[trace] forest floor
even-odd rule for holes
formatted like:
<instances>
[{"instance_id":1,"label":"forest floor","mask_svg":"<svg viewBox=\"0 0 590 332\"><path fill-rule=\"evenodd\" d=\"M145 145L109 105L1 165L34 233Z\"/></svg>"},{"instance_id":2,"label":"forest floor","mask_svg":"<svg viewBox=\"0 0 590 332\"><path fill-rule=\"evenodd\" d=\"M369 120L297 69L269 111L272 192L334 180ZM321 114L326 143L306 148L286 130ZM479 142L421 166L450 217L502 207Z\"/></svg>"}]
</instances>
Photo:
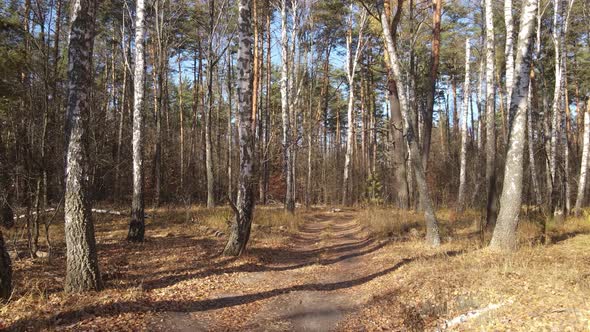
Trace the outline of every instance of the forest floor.
<instances>
[{"instance_id":1,"label":"forest floor","mask_svg":"<svg viewBox=\"0 0 590 332\"><path fill-rule=\"evenodd\" d=\"M15 290L12 301L0 308L0 329L14 330L173 331L267 331L490 330L538 330L579 331L590 330L590 221L586 218L565 221L551 228L552 245L538 244L537 226L526 223L520 227L521 249L516 253L498 254L482 249L480 234L472 230L474 216L440 215L444 244L439 248L430 248L422 242L423 231L418 215L404 215L388 210L375 211L346 209L335 213L323 208L298 213L287 227L281 225L283 212L260 208L248 252L238 259L220 256L225 236L213 228L223 229L228 214L227 210L217 210L215 218L196 213L171 209L153 212L147 223L147 241L141 245L124 242L127 228L127 219L99 214L96 219L98 249L105 290L85 295L65 294L63 288L65 260L62 229L56 224L50 232L54 248L50 259L21 257L13 261ZM397 226L381 234L374 223L367 218L398 218ZM24 245L17 241L17 248L25 252Z\"/></svg>"}]
</instances>

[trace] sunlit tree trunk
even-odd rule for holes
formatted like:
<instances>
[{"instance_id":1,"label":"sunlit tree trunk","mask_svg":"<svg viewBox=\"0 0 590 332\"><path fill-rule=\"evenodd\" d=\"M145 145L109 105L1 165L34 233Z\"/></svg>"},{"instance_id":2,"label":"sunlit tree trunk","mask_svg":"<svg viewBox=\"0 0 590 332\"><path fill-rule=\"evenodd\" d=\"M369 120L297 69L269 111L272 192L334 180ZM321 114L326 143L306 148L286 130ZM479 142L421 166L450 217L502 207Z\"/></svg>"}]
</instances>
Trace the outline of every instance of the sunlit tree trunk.
<instances>
[{"instance_id":1,"label":"sunlit tree trunk","mask_svg":"<svg viewBox=\"0 0 590 332\"><path fill-rule=\"evenodd\" d=\"M439 56L440 52L442 0L433 0L433 7L434 11L433 16L433 25L432 48L429 79L427 88L428 88L427 94L426 109L424 113L424 131L422 135L422 162L425 171L428 166L428 161L430 150L434 108L436 88L436 83L438 76Z\"/></svg>"},{"instance_id":2,"label":"sunlit tree trunk","mask_svg":"<svg viewBox=\"0 0 590 332\"><path fill-rule=\"evenodd\" d=\"M465 203L466 170L467 164L467 152L468 130L468 113L470 101L470 40L466 39L465 73L465 77L463 89L463 95L461 127L461 140L460 163L460 181L458 197L458 210L461 211L464 209Z\"/></svg>"},{"instance_id":3,"label":"sunlit tree trunk","mask_svg":"<svg viewBox=\"0 0 590 332\"><path fill-rule=\"evenodd\" d=\"M144 67L144 45L145 29L144 25L145 21L145 5L144 0L137 0L136 9L135 34L135 53L134 84L133 126L133 135L132 139L133 151L133 189L131 219L128 235L127 237L128 241L137 242L142 242L144 239L145 226L144 211L144 177L143 154L143 116L144 90L144 78L145 74Z\"/></svg>"},{"instance_id":4,"label":"sunlit tree trunk","mask_svg":"<svg viewBox=\"0 0 590 332\"><path fill-rule=\"evenodd\" d=\"M68 63L68 96L66 122L66 144L65 195L64 200L66 253L66 269L65 288L66 292L83 292L102 289L102 282L99 270L95 238L88 188L87 165L87 154L85 146L86 133L82 118L88 116L90 109L89 102L93 79L93 71L92 60L95 25L96 4L95 0L76 0L73 5L69 38Z\"/></svg>"},{"instance_id":5,"label":"sunlit tree trunk","mask_svg":"<svg viewBox=\"0 0 590 332\"><path fill-rule=\"evenodd\" d=\"M284 168L284 174L286 181L285 208L287 211L293 213L295 209L295 204L293 196L292 157L291 136L289 108L289 99L288 82L289 78L288 65L288 48L287 23L287 0L281 0L281 73L280 91L281 93L281 106L283 127L282 140L284 160L283 159Z\"/></svg>"},{"instance_id":6,"label":"sunlit tree trunk","mask_svg":"<svg viewBox=\"0 0 590 332\"><path fill-rule=\"evenodd\" d=\"M505 53L506 63L506 109L511 110L511 99L512 89L514 78L514 53L513 36L514 32L512 0L504 0L504 16L506 31ZM512 118L513 114L509 114L509 118Z\"/></svg>"},{"instance_id":7,"label":"sunlit tree trunk","mask_svg":"<svg viewBox=\"0 0 590 332\"><path fill-rule=\"evenodd\" d=\"M501 205L497 223L489 246L496 249L514 249L517 244L517 236L516 231L518 223L522 199L523 167L524 151L526 136L526 124L527 96L529 83L530 59L531 52L529 47L532 33L535 25L538 0L527 0L523 5L517 48L515 67L515 82L512 95L511 112L515 114L510 130L510 134L504 174L504 183L500 201Z\"/></svg>"},{"instance_id":8,"label":"sunlit tree trunk","mask_svg":"<svg viewBox=\"0 0 590 332\"><path fill-rule=\"evenodd\" d=\"M580 171L579 179L578 184L578 190L575 204L574 208L574 212L576 215L580 215L582 206L584 200L587 178L588 165L588 161L590 154L590 100L586 100L586 109L583 116L584 120L583 139L583 148ZM577 115L581 117L581 114Z\"/></svg>"},{"instance_id":9,"label":"sunlit tree trunk","mask_svg":"<svg viewBox=\"0 0 590 332\"><path fill-rule=\"evenodd\" d=\"M347 78L349 87L348 96L347 121L348 121L347 130L347 145L346 149L343 179L342 200L342 205L347 205L351 203L350 199L351 189L350 177L353 157L353 149L355 140L354 133L355 120L354 111L354 82L356 69L362 50L362 45L363 31L366 19L366 13L364 9L361 15L356 48L353 55L352 45L353 41L353 20L352 16L353 8L351 3L351 11L346 39L346 52Z\"/></svg>"},{"instance_id":10,"label":"sunlit tree trunk","mask_svg":"<svg viewBox=\"0 0 590 332\"><path fill-rule=\"evenodd\" d=\"M232 224L228 241L224 250L224 255L237 256L244 252L247 243L249 239L255 200L255 185L256 179L254 165L254 136L252 125L253 59L252 50L253 39L252 28L251 0L239 0L238 33L239 42L237 64L237 70L238 122L238 128L240 155L240 172L239 176L237 201L234 207L235 218Z\"/></svg>"},{"instance_id":11,"label":"sunlit tree trunk","mask_svg":"<svg viewBox=\"0 0 590 332\"><path fill-rule=\"evenodd\" d=\"M496 149L495 114L495 96L494 75L495 67L494 22L492 0L485 0L486 50L485 54L486 60L486 154L486 173L485 171L487 201L486 218L485 222L488 227L494 227L497 216L496 172Z\"/></svg>"},{"instance_id":12,"label":"sunlit tree trunk","mask_svg":"<svg viewBox=\"0 0 590 332\"><path fill-rule=\"evenodd\" d=\"M416 124L409 112L408 103L405 93L399 93L402 118L404 122L404 131L408 145L410 149L410 160L414 170L418 189L425 215L426 227L427 231L426 240L431 245L436 246L440 245L440 238L438 224L435 214L424 172L422 161L420 159L420 154L418 144L415 138L415 130ZM383 31L383 37L385 40L390 64L394 78L403 88L400 90L406 91L399 61L391 33L388 19L384 11L381 12L381 24Z\"/></svg>"}]
</instances>

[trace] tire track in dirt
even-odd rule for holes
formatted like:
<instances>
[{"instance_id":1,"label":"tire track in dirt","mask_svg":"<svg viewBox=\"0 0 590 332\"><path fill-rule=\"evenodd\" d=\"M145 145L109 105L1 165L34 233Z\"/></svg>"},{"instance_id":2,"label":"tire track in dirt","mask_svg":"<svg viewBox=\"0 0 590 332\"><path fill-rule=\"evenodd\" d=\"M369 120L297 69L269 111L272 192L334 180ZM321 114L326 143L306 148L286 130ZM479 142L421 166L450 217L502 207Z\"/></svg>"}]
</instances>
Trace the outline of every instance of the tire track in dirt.
<instances>
[{"instance_id":1,"label":"tire track in dirt","mask_svg":"<svg viewBox=\"0 0 590 332\"><path fill-rule=\"evenodd\" d=\"M292 246L294 255L301 255L301 267L286 272L296 279L298 285L312 285L309 289L291 291L271 299L254 318L249 329L259 331L328 331L334 328L339 321L343 319L346 313L352 311L366 301L361 294L355 294L346 286L346 282L367 275L370 269L366 257L383 246L373 241L351 213L319 213L313 216L313 220L302 227ZM267 274L265 282L276 282L277 275ZM324 285L343 285L333 290L326 290Z\"/></svg>"},{"instance_id":2,"label":"tire track in dirt","mask_svg":"<svg viewBox=\"0 0 590 332\"><path fill-rule=\"evenodd\" d=\"M355 288L379 269L371 263L371 257L386 244L370 237L357 220L354 212L345 211L340 213L319 212L310 216L298 233L292 236L289 246L271 251L263 265L252 270L235 273L232 277L237 284L218 294L212 294L212 298L222 300L237 297L247 298L266 293L273 294L260 299L231 307L232 315L249 315L246 324L240 330L255 331L331 331L350 312L354 311L370 300L370 295L360 292ZM233 322L228 322L223 308L185 314L171 312L158 314L154 320L153 330L180 331L205 331L232 330ZM255 311L252 315L252 305L255 304ZM267 290L261 292L260 287Z\"/></svg>"}]
</instances>

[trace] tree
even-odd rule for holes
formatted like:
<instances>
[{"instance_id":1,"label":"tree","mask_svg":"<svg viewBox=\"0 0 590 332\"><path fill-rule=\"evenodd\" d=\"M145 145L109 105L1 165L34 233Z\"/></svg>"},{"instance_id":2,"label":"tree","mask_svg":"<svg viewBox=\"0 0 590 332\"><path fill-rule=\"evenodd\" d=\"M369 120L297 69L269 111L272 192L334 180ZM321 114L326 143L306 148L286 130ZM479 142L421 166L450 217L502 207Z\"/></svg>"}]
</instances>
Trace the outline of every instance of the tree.
<instances>
[{"instance_id":1,"label":"tree","mask_svg":"<svg viewBox=\"0 0 590 332\"><path fill-rule=\"evenodd\" d=\"M414 170L419 193L424 211L427 231L426 240L431 245L436 246L440 245L440 238L438 226L438 222L436 218L433 205L426 180L423 165L420 156L418 144L415 138L415 129L416 125L413 119L409 114L408 102L404 93L400 93L399 96L401 111L404 123L404 132L406 136L407 143L410 149L410 160ZM386 44L390 65L394 79L403 87L402 90L406 92L402 79L402 74L397 53L391 34L389 22L385 11L381 9L381 18L382 34ZM379 6L383 9L383 2L381 1Z\"/></svg>"},{"instance_id":2,"label":"tree","mask_svg":"<svg viewBox=\"0 0 590 332\"><path fill-rule=\"evenodd\" d=\"M433 7L434 11L433 16L433 21L432 48L430 62L430 72L429 76L426 106L424 114L424 127L422 151L422 162L425 170L428 166L428 160L430 152L432 126L436 88L436 83L438 76L438 72L440 48L441 17L442 13L442 0L433 0Z\"/></svg>"},{"instance_id":3,"label":"tree","mask_svg":"<svg viewBox=\"0 0 590 332\"><path fill-rule=\"evenodd\" d=\"M14 220L13 212L9 201L8 178L7 180L8 171L5 167L7 160L3 142L2 141L2 131L0 131L0 227L12 227ZM1 228L0 231L0 301L4 301L10 298L12 291L12 271L11 260L5 245Z\"/></svg>"},{"instance_id":4,"label":"tree","mask_svg":"<svg viewBox=\"0 0 590 332\"><path fill-rule=\"evenodd\" d=\"M281 109L283 129L282 137L283 153L283 169L286 183L285 204L285 208L288 212L293 213L295 208L295 201L293 195L293 170L291 136L292 138L289 107L289 93L288 89L289 83L289 69L288 48L289 46L287 32L287 0L281 0L280 10L281 12L281 77L280 87L281 99Z\"/></svg>"},{"instance_id":5,"label":"tree","mask_svg":"<svg viewBox=\"0 0 590 332\"><path fill-rule=\"evenodd\" d=\"M492 0L485 0L485 36L486 80L486 110L485 114L486 126L486 163L485 172L487 200L486 218L485 222L488 227L494 227L497 216L496 170L496 153L495 110L495 92L494 78L495 66L494 61L495 57L494 26L494 22Z\"/></svg>"},{"instance_id":6,"label":"tree","mask_svg":"<svg viewBox=\"0 0 590 332\"><path fill-rule=\"evenodd\" d=\"M582 206L584 199L586 186L588 165L589 158L590 152L590 100L586 100L586 109L584 113L583 149L578 186L578 190L575 204L574 208L574 212L576 215L580 215Z\"/></svg>"},{"instance_id":7,"label":"tree","mask_svg":"<svg viewBox=\"0 0 590 332\"><path fill-rule=\"evenodd\" d=\"M465 75L463 91L462 117L461 126L461 139L460 162L460 181L458 197L458 210L461 211L464 209L465 201L467 154L468 128L468 113L470 101L470 41L468 38L466 41L465 70Z\"/></svg>"},{"instance_id":8,"label":"tree","mask_svg":"<svg viewBox=\"0 0 590 332\"><path fill-rule=\"evenodd\" d=\"M513 89L510 113L514 113L514 118L510 126L510 133L505 166L503 188L500 202L501 206L496 226L489 247L496 249L515 249L517 236L516 231L518 223L522 199L523 165L525 141L526 137L527 98L529 81L530 59L531 52L529 47L532 33L535 25L538 0L527 0L523 6L517 45L517 52L515 64L515 83Z\"/></svg>"},{"instance_id":9,"label":"tree","mask_svg":"<svg viewBox=\"0 0 590 332\"><path fill-rule=\"evenodd\" d=\"M71 28L69 36L68 64L68 84L69 88L67 104L65 190L64 208L65 212L66 266L65 292L82 292L102 289L102 282L99 270L93 223L88 193L87 158L85 144L86 134L83 118L88 116L90 95L93 80L92 59L95 28L96 0L77 0L74 4L71 19Z\"/></svg>"},{"instance_id":10,"label":"tree","mask_svg":"<svg viewBox=\"0 0 590 332\"><path fill-rule=\"evenodd\" d=\"M351 164L353 156L354 139L354 128L355 124L354 115L354 83L356 70L363 47L363 32L367 16L366 12L363 10L360 17L358 31L357 43L353 54L352 46L353 40L353 7L351 3L350 8L349 24L346 39L346 75L349 87L348 96L347 118L348 122L347 131L347 143L344 168L342 196L342 204L345 205L349 204L349 193L351 184L349 178L351 171Z\"/></svg>"},{"instance_id":11,"label":"tree","mask_svg":"<svg viewBox=\"0 0 590 332\"><path fill-rule=\"evenodd\" d=\"M250 236L251 225L255 202L255 190L256 179L254 165L254 136L252 130L253 56L252 51L253 42L252 25L251 0L239 0L238 33L237 77L238 115L239 119L238 130L240 157L240 164L238 184L238 194L235 206L230 202L234 210L234 220L232 224L228 241L224 250L224 255L237 256L243 253Z\"/></svg>"},{"instance_id":12,"label":"tree","mask_svg":"<svg viewBox=\"0 0 590 332\"><path fill-rule=\"evenodd\" d=\"M145 5L144 0L137 0L136 8L135 37L135 57L134 80L133 128L133 135L132 139L133 151L133 189L131 219L128 235L127 237L128 241L137 242L142 242L144 239L145 228L144 201L144 177L143 154L143 113L144 91L144 77L145 73L144 64Z\"/></svg>"}]
</instances>

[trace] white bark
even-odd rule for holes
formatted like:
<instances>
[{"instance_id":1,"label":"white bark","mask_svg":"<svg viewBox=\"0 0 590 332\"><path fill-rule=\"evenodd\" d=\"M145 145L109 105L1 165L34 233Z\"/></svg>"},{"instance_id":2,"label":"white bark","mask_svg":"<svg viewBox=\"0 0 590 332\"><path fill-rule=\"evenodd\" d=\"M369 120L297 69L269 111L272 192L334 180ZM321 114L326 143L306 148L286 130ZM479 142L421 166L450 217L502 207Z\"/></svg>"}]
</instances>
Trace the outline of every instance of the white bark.
<instances>
[{"instance_id":1,"label":"white bark","mask_svg":"<svg viewBox=\"0 0 590 332\"><path fill-rule=\"evenodd\" d=\"M237 66L237 71L238 121L238 132L240 155L240 171L238 183L238 192L236 205L230 202L235 214L235 218L227 244L223 254L236 256L242 254L249 239L254 208L255 193L254 188L256 181L254 162L254 136L252 124L253 98L253 54L252 49L254 41L252 30L251 0L239 0L239 17L238 21L239 39Z\"/></svg>"},{"instance_id":2,"label":"white bark","mask_svg":"<svg viewBox=\"0 0 590 332\"><path fill-rule=\"evenodd\" d=\"M511 128L505 166L503 188L500 203L500 210L497 223L489 246L496 249L514 249L517 243L516 228L517 228L522 199L523 161L523 157L526 135L526 124L527 96L530 79L529 73L530 69L530 51L529 47L532 33L535 25L538 0L526 0L522 12L515 67L515 84L513 90L511 103L515 116Z\"/></svg>"},{"instance_id":3,"label":"white bark","mask_svg":"<svg viewBox=\"0 0 590 332\"><path fill-rule=\"evenodd\" d=\"M470 40L466 39L465 58L465 75L463 91L463 97L461 122L461 141L460 164L460 181L458 197L458 209L463 211L465 202L466 169L467 163L467 152L468 130L468 113L470 101Z\"/></svg>"},{"instance_id":4,"label":"white bark","mask_svg":"<svg viewBox=\"0 0 590 332\"><path fill-rule=\"evenodd\" d=\"M504 5L504 15L506 31L505 56L506 60L506 107L509 111L509 124L512 120L513 114L510 113L511 107L511 99L512 89L514 82L514 57L513 32L514 28L513 19L512 0L505 0Z\"/></svg>"},{"instance_id":5,"label":"white bark","mask_svg":"<svg viewBox=\"0 0 590 332\"><path fill-rule=\"evenodd\" d=\"M135 34L135 57L134 80L133 130L132 136L133 172L133 188L131 221L128 236L128 240L137 241L143 241L144 233L144 178L143 155L143 113L144 91L144 74L145 76L144 62L145 12L145 4L144 0L137 0L136 7Z\"/></svg>"},{"instance_id":6,"label":"white bark","mask_svg":"<svg viewBox=\"0 0 590 332\"><path fill-rule=\"evenodd\" d=\"M578 189L576 201L574 209L574 214L580 214L584 198L587 179L588 163L590 152L590 100L586 100L586 109L584 113L584 121L583 144L583 149L582 156L579 179L578 184Z\"/></svg>"},{"instance_id":7,"label":"white bark","mask_svg":"<svg viewBox=\"0 0 590 332\"><path fill-rule=\"evenodd\" d=\"M496 215L496 158L496 143L495 120L495 85L494 87L495 58L494 21L492 0L485 0L486 50L486 144L486 169L487 203L486 224L490 225L495 223Z\"/></svg>"},{"instance_id":8,"label":"white bark","mask_svg":"<svg viewBox=\"0 0 590 332\"><path fill-rule=\"evenodd\" d=\"M288 57L288 51L289 45L287 33L287 0L281 0L281 62L281 80L280 85L282 121L283 127L282 140L284 160L283 162L284 174L286 181L285 209L293 213L295 206L293 195L292 157L291 136L289 106L289 92L288 88L289 84Z\"/></svg>"},{"instance_id":9,"label":"white bark","mask_svg":"<svg viewBox=\"0 0 590 332\"><path fill-rule=\"evenodd\" d=\"M426 239L432 246L440 246L440 238L438 225L425 176L424 170L420 156L418 144L415 138L416 126L415 122L409 112L409 106L406 93L400 93L399 97L401 112L404 124L404 131L409 148L410 156L410 160L415 174L417 185L425 215L426 226L427 230ZM404 82L400 64L391 33L388 18L383 10L381 13L381 24L383 31L382 35L385 41L389 58L390 66L394 78L398 83L401 91L407 91L407 86Z\"/></svg>"},{"instance_id":10,"label":"white bark","mask_svg":"<svg viewBox=\"0 0 590 332\"><path fill-rule=\"evenodd\" d=\"M346 38L346 43L347 47L346 52L347 77L349 88L347 115L348 124L347 127L347 143L343 179L343 189L342 204L344 205L349 204L349 193L351 185L350 182L351 164L353 156L355 119L354 112L354 82L356 69L362 49L362 44L363 32L367 16L365 9L362 10L360 18L359 29L356 47L353 55L352 47L353 37L352 33L353 25L353 6L351 3L350 7L351 15L350 13L348 32Z\"/></svg>"}]
</instances>

